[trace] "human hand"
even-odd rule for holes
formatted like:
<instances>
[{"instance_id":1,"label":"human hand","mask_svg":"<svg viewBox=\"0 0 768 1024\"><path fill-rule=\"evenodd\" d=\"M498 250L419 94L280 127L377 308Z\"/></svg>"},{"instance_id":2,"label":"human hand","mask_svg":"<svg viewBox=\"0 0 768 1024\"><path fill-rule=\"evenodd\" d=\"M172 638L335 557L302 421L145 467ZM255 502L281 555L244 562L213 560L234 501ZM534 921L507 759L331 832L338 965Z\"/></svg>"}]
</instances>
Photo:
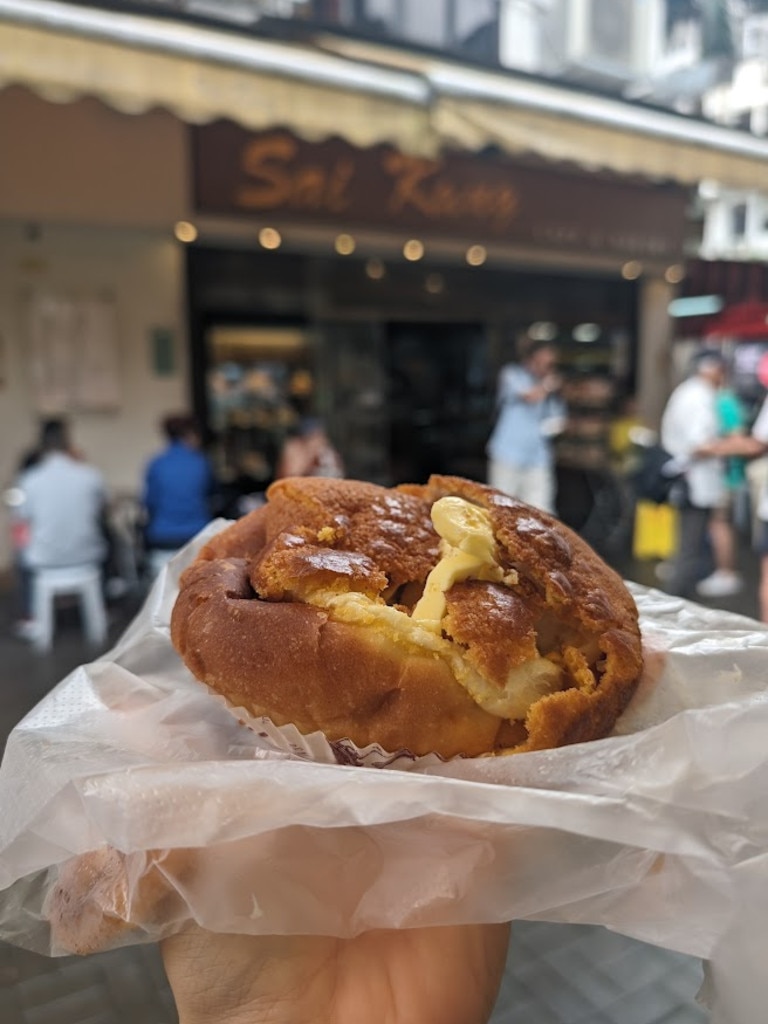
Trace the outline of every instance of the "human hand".
<instances>
[{"instance_id":1,"label":"human hand","mask_svg":"<svg viewBox=\"0 0 768 1024\"><path fill-rule=\"evenodd\" d=\"M562 379L559 374L553 373L548 373L543 377L532 387L520 396L525 402L532 403L538 403L543 401L550 395L558 391L562 386Z\"/></svg>"},{"instance_id":2,"label":"human hand","mask_svg":"<svg viewBox=\"0 0 768 1024\"><path fill-rule=\"evenodd\" d=\"M195 926L162 942L162 955L176 1003L181 1024L361 1024L485 1024L493 1008L505 964L510 926L502 924L371 931L349 940L318 936L252 936L211 934Z\"/></svg>"}]
</instances>

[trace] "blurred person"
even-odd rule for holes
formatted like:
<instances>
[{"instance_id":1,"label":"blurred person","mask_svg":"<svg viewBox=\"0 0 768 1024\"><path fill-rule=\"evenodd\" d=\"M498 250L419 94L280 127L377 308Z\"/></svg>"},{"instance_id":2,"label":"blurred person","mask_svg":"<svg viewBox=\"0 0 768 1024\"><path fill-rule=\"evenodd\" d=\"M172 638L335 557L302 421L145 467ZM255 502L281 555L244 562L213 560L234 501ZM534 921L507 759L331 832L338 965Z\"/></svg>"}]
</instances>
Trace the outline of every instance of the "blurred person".
<instances>
[{"instance_id":1,"label":"blurred person","mask_svg":"<svg viewBox=\"0 0 768 1024\"><path fill-rule=\"evenodd\" d=\"M639 459L637 437L642 436L647 429L639 413L636 396L628 395L621 400L616 416L612 419L609 430L608 443L612 467L619 477L628 479L637 471Z\"/></svg>"},{"instance_id":2,"label":"blurred person","mask_svg":"<svg viewBox=\"0 0 768 1024\"><path fill-rule=\"evenodd\" d=\"M760 457L768 454L768 397L766 397L751 430L751 434L747 435L736 434L715 441L706 448L707 453L724 458L739 456L750 458ZM761 560L758 596L760 618L763 623L768 623L768 479L763 484L758 502L757 511L758 528L756 532L756 547Z\"/></svg>"},{"instance_id":3,"label":"blurred person","mask_svg":"<svg viewBox=\"0 0 768 1024\"><path fill-rule=\"evenodd\" d=\"M289 431L284 442L278 459L275 478L310 476L341 478L344 474L343 460L328 437L320 420L310 416L305 416Z\"/></svg>"},{"instance_id":4,"label":"blurred person","mask_svg":"<svg viewBox=\"0 0 768 1024\"><path fill-rule=\"evenodd\" d=\"M10 541L13 554L14 598L14 610L17 616L14 626L14 632L23 637L30 631L32 619L32 575L23 558L23 551L28 545L30 536L29 525L23 516L21 510L24 494L20 485L23 475L38 463L41 457L40 449L37 445L23 454L19 461L13 482L4 493L4 501L8 510L10 531Z\"/></svg>"},{"instance_id":5,"label":"blurred person","mask_svg":"<svg viewBox=\"0 0 768 1024\"><path fill-rule=\"evenodd\" d=\"M743 457L730 456L725 459L723 468L725 489L722 503L713 511L709 526L709 535L715 567L712 573L697 583L696 592L700 597L713 598L734 595L742 590L742 578L736 567L736 539L734 522L735 504L746 486L745 463ZM746 425L746 412L738 396L728 387L724 386L718 392L716 399L719 436L726 437L744 434Z\"/></svg>"},{"instance_id":6,"label":"blurred person","mask_svg":"<svg viewBox=\"0 0 768 1024\"><path fill-rule=\"evenodd\" d=\"M565 405L557 394L562 382L556 371L557 353L552 343L541 341L529 345L520 363L506 364L500 371L497 398L498 417L487 446L489 458L488 478L490 486L552 514L555 507L555 483L552 439L563 430L565 423Z\"/></svg>"},{"instance_id":7,"label":"blurred person","mask_svg":"<svg viewBox=\"0 0 768 1024\"><path fill-rule=\"evenodd\" d=\"M504 972L509 935L509 924L469 924L465 925L369 931L350 939L321 936L260 936L213 934L194 926L162 942L162 956L181 1024L300 1024L356 1024L361 1020L374 1024L485 1024L491 1015Z\"/></svg>"},{"instance_id":8,"label":"blurred person","mask_svg":"<svg viewBox=\"0 0 768 1024\"><path fill-rule=\"evenodd\" d=\"M102 475L96 468L87 464L71 446L68 428L63 419L49 419L42 424L38 454L31 465L23 471L18 481L19 501L15 509L15 518L24 534L24 541L18 552L21 566L28 574L26 585L26 617L16 630L24 639L33 639L35 626L31 619L31 595L35 574L42 569L92 565L102 567L108 547L104 531L104 514L106 503L106 489Z\"/></svg>"},{"instance_id":9,"label":"blurred person","mask_svg":"<svg viewBox=\"0 0 768 1024\"><path fill-rule=\"evenodd\" d=\"M668 592L680 596L690 596L701 575L701 564L713 511L722 506L725 491L722 460L711 454L711 446L718 436L717 394L725 379L726 363L721 351L703 348L694 358L692 373L674 389L663 412L661 424L661 444L671 457L680 478L676 501L679 510L677 546L668 567L668 577L665 581Z\"/></svg>"},{"instance_id":10,"label":"blurred person","mask_svg":"<svg viewBox=\"0 0 768 1024\"><path fill-rule=\"evenodd\" d=\"M214 477L209 461L201 450L200 432L194 418L185 414L169 415L161 423L167 442L165 449L151 460L146 467L144 477L143 507L145 516L144 539L149 559L151 575L155 575L174 553L194 537L211 519L210 505L215 487Z\"/></svg>"},{"instance_id":11,"label":"blurred person","mask_svg":"<svg viewBox=\"0 0 768 1024\"><path fill-rule=\"evenodd\" d=\"M646 438L649 433L639 413L636 396L626 395L620 399L616 413L610 424L608 436L608 444L612 481L616 489L616 522L609 535L614 550L627 550L631 547L636 520L637 498L635 483L642 459L642 448L638 441Z\"/></svg>"}]
</instances>

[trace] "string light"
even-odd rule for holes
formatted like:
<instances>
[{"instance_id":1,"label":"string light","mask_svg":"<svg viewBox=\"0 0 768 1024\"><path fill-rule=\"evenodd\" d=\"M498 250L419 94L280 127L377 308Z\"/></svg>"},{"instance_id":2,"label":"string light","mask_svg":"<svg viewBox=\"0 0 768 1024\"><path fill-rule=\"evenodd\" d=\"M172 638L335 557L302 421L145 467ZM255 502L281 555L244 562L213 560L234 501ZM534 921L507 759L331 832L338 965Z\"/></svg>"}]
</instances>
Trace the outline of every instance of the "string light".
<instances>
[{"instance_id":1,"label":"string light","mask_svg":"<svg viewBox=\"0 0 768 1024\"><path fill-rule=\"evenodd\" d=\"M270 250L274 250L280 247L282 243L282 237L279 231L270 227L266 227L259 230L258 239L263 248Z\"/></svg>"},{"instance_id":2,"label":"string light","mask_svg":"<svg viewBox=\"0 0 768 1024\"><path fill-rule=\"evenodd\" d=\"M367 260L365 267L365 272L368 277L373 280L380 280L386 275L386 269L384 264L381 259L375 257Z\"/></svg>"},{"instance_id":3,"label":"string light","mask_svg":"<svg viewBox=\"0 0 768 1024\"><path fill-rule=\"evenodd\" d=\"M623 265L621 271L622 277L627 280L635 280L640 277L643 271L643 267L641 262L636 260L630 260Z\"/></svg>"},{"instance_id":4,"label":"string light","mask_svg":"<svg viewBox=\"0 0 768 1024\"><path fill-rule=\"evenodd\" d=\"M410 239L403 245L403 254L406 260L413 262L419 261L424 255L424 245L419 239Z\"/></svg>"},{"instance_id":5,"label":"string light","mask_svg":"<svg viewBox=\"0 0 768 1024\"><path fill-rule=\"evenodd\" d=\"M487 256L487 251L483 245L472 245L467 250L465 256L466 262L471 266L481 266L486 262Z\"/></svg>"},{"instance_id":6,"label":"string light","mask_svg":"<svg viewBox=\"0 0 768 1024\"><path fill-rule=\"evenodd\" d=\"M356 243L354 238L350 234L342 233L336 237L334 245L336 252L340 255L344 256L351 255L356 250Z\"/></svg>"},{"instance_id":7,"label":"string light","mask_svg":"<svg viewBox=\"0 0 768 1024\"><path fill-rule=\"evenodd\" d=\"M192 243L198 238L198 231L194 224L190 222L182 220L177 222L174 227L174 234L177 240L183 243L188 244Z\"/></svg>"}]
</instances>

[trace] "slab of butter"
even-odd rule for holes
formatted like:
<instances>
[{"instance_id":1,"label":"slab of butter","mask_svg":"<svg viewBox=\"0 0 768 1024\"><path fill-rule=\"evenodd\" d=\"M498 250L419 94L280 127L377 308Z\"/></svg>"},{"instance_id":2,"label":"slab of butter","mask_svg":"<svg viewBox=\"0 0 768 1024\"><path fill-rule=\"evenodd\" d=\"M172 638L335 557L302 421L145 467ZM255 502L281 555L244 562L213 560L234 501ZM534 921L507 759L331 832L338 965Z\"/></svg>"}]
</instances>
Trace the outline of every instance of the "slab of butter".
<instances>
[{"instance_id":1,"label":"slab of butter","mask_svg":"<svg viewBox=\"0 0 768 1024\"><path fill-rule=\"evenodd\" d=\"M456 496L444 496L432 505L431 516L434 527L441 538L441 559L431 571L426 581L423 595L414 608L411 617L425 627L439 633L446 609L446 593L456 583L470 578L500 583L504 574L496 559L496 547L489 514L486 510Z\"/></svg>"}]
</instances>

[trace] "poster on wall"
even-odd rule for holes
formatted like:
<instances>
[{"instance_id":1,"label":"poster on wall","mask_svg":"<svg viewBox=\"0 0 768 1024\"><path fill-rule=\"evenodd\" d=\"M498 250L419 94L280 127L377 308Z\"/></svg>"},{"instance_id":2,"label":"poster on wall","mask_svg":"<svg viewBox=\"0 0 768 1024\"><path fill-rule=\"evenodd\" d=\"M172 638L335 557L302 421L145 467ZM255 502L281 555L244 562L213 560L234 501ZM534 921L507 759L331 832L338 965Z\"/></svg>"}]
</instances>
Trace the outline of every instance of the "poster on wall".
<instances>
[{"instance_id":1,"label":"poster on wall","mask_svg":"<svg viewBox=\"0 0 768 1024\"><path fill-rule=\"evenodd\" d=\"M74 364L73 331L72 327L73 309L72 302L66 298L45 294L36 294L28 298L27 310L28 322L29 362L34 401L38 413L45 416L67 413L71 406L72 384Z\"/></svg>"},{"instance_id":2,"label":"poster on wall","mask_svg":"<svg viewBox=\"0 0 768 1024\"><path fill-rule=\"evenodd\" d=\"M78 297L35 292L25 299L25 315L33 399L37 412L44 416L59 415L78 410L112 410L118 408L121 402L116 312L114 300L108 297Z\"/></svg>"},{"instance_id":3,"label":"poster on wall","mask_svg":"<svg viewBox=\"0 0 768 1024\"><path fill-rule=\"evenodd\" d=\"M73 404L77 409L99 411L119 408L121 397L119 379L117 326L115 304L110 298L92 298L76 303L73 321L77 367L73 384Z\"/></svg>"}]
</instances>

